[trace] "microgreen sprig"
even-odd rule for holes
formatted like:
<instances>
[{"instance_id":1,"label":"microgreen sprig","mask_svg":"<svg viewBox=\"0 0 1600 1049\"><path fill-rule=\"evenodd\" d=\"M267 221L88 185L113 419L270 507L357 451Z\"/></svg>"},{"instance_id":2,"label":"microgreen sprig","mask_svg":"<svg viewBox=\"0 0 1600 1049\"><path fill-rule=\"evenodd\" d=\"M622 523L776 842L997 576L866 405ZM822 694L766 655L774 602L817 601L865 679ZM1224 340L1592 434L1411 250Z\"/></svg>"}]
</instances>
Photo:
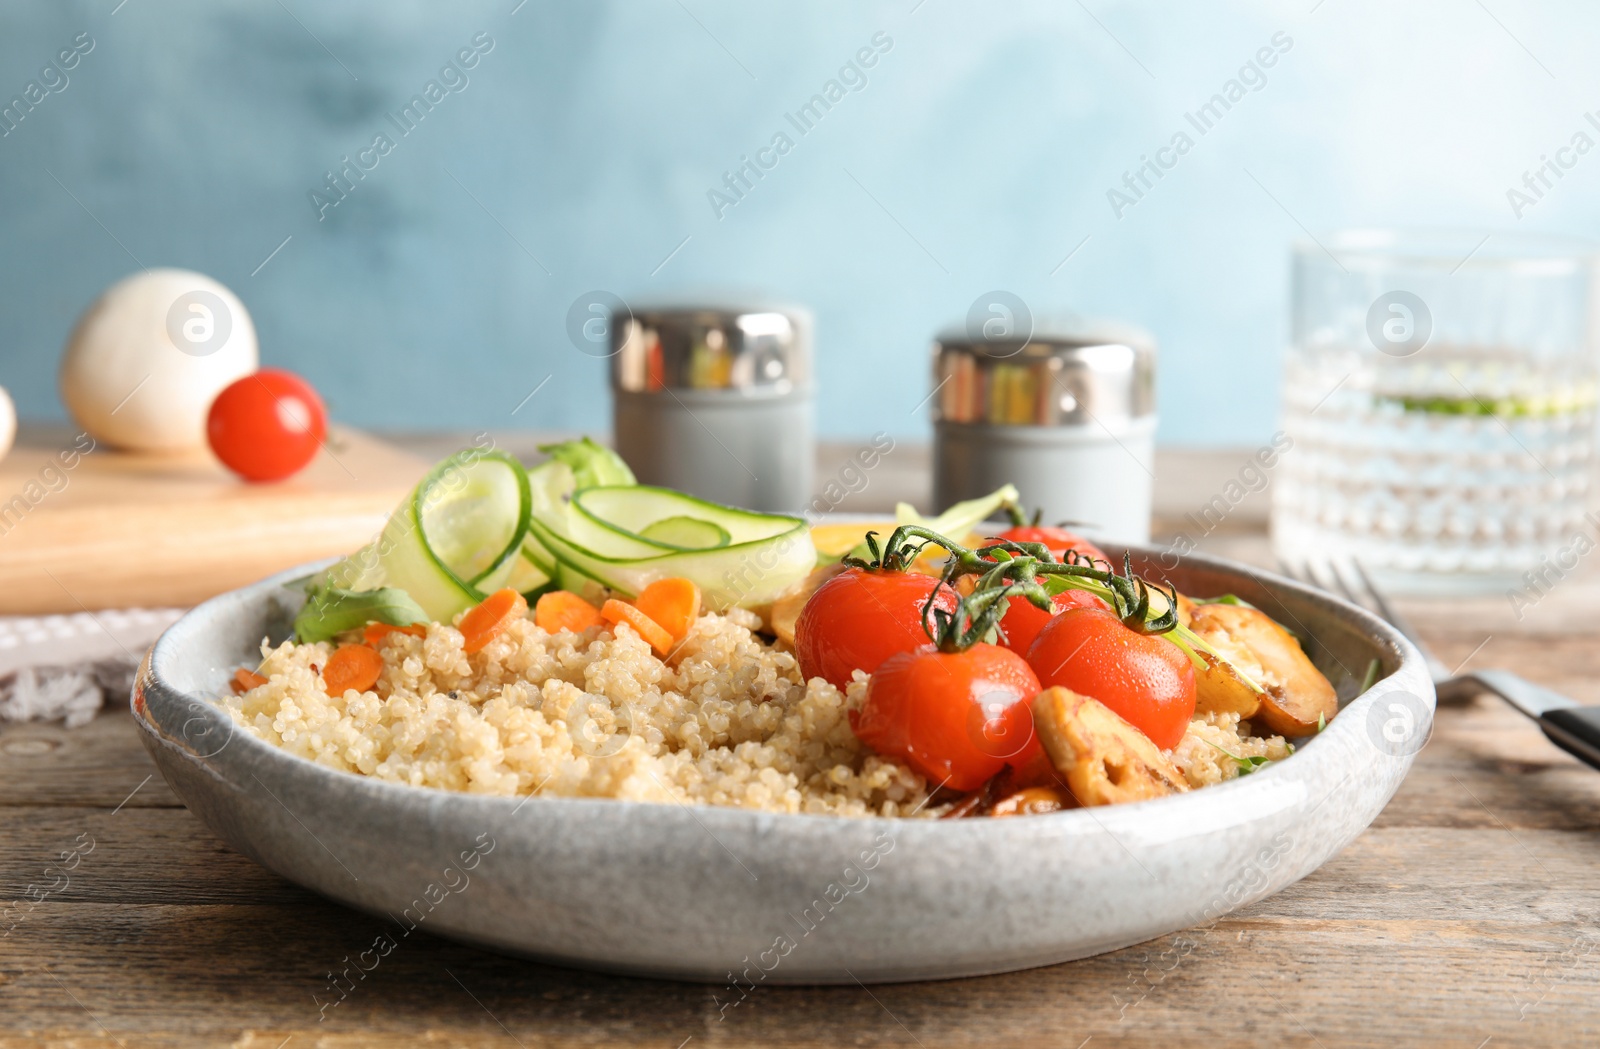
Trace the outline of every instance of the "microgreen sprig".
<instances>
[{"instance_id":1,"label":"microgreen sprig","mask_svg":"<svg viewBox=\"0 0 1600 1049\"><path fill-rule=\"evenodd\" d=\"M1246 757L1234 754L1223 747L1209 740L1204 740L1208 745L1219 751L1236 763L1239 777L1253 773L1274 763L1274 759L1263 756L1250 756ZM1289 744L1288 750L1292 754L1293 746Z\"/></svg>"}]
</instances>

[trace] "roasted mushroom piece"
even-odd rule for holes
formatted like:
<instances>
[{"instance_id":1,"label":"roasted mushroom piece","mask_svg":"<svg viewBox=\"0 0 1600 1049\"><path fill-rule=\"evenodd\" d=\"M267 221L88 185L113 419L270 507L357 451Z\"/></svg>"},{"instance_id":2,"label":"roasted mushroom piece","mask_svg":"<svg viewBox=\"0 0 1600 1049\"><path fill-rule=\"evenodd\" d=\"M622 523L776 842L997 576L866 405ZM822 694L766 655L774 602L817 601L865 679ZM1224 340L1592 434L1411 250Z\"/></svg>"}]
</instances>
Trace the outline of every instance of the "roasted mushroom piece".
<instances>
[{"instance_id":1,"label":"roasted mushroom piece","mask_svg":"<svg viewBox=\"0 0 1600 1049\"><path fill-rule=\"evenodd\" d=\"M1307 736L1337 713L1337 695L1326 677L1315 667L1292 635L1259 609L1233 604L1195 604L1190 627L1244 674L1265 688L1265 693L1255 693L1218 663L1197 677L1197 711L1233 711L1255 721L1270 732L1293 738ZM1252 700L1243 698L1244 691L1251 691ZM1252 701L1258 701L1258 709L1248 709Z\"/></svg>"},{"instance_id":2,"label":"roasted mushroom piece","mask_svg":"<svg viewBox=\"0 0 1600 1049\"><path fill-rule=\"evenodd\" d=\"M1080 806L1092 806L1139 801L1189 790L1183 774L1148 737L1097 700L1057 686L1040 692L1033 701L1034 724L1040 740Z\"/></svg>"},{"instance_id":3,"label":"roasted mushroom piece","mask_svg":"<svg viewBox=\"0 0 1600 1049\"><path fill-rule=\"evenodd\" d=\"M835 562L822 565L814 569L798 586L774 600L764 617L774 635L783 643L791 646L795 645L795 627L801 612L810 598L823 583L846 570L848 566Z\"/></svg>"}]
</instances>

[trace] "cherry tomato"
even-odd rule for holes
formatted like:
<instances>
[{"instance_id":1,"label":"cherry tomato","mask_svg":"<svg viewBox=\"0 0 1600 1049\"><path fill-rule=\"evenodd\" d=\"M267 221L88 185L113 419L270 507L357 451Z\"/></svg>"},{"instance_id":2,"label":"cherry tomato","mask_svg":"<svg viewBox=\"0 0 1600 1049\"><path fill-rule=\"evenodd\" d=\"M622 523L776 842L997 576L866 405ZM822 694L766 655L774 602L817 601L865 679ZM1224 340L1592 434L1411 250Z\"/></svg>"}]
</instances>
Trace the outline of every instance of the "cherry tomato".
<instances>
[{"instance_id":1,"label":"cherry tomato","mask_svg":"<svg viewBox=\"0 0 1600 1049\"><path fill-rule=\"evenodd\" d=\"M795 645L802 675L807 680L820 676L842 690L848 686L856 668L873 674L888 657L917 648L930 642L922 621L922 608L940 583L935 577L914 573L850 568L822 584L803 607L795 626ZM946 588L939 594L934 606L953 613L957 597Z\"/></svg>"},{"instance_id":2,"label":"cherry tomato","mask_svg":"<svg viewBox=\"0 0 1600 1049\"><path fill-rule=\"evenodd\" d=\"M1052 760L1041 743L1030 755L1020 756L994 783L995 796L1001 797L1018 790L1039 786L1062 787L1066 786Z\"/></svg>"},{"instance_id":3,"label":"cherry tomato","mask_svg":"<svg viewBox=\"0 0 1600 1049\"><path fill-rule=\"evenodd\" d=\"M1078 554L1101 560L1110 560L1098 547L1067 529L1053 526L1017 526L1000 534L997 538L1017 543L1039 543L1045 545L1058 560L1062 559L1066 550L1075 550Z\"/></svg>"},{"instance_id":4,"label":"cherry tomato","mask_svg":"<svg viewBox=\"0 0 1600 1049\"><path fill-rule=\"evenodd\" d=\"M864 705L850 716L855 735L880 755L903 761L933 784L942 784L959 791L973 791L1001 771L1008 763L1026 763L1042 748L1035 735L1030 702L1040 689L1036 676L1021 656L997 646L979 643L960 653L943 653L931 644L886 658L873 675Z\"/></svg>"},{"instance_id":5,"label":"cherry tomato","mask_svg":"<svg viewBox=\"0 0 1600 1049\"><path fill-rule=\"evenodd\" d=\"M1109 607L1104 601L1087 592L1069 590L1053 598L1054 610L1050 612L1040 609L1022 597L1011 597L1002 624L1006 637L1000 643L1022 655L1026 655L1033 641L1054 614L1071 607L1095 607L1105 609ZM1017 526L1002 533L996 538L1018 543L1042 543L1059 560L1063 560L1066 550L1074 550L1081 555L1107 561L1106 556L1099 548L1066 529L1049 526Z\"/></svg>"},{"instance_id":6,"label":"cherry tomato","mask_svg":"<svg viewBox=\"0 0 1600 1049\"><path fill-rule=\"evenodd\" d=\"M321 398L310 385L294 373L267 367L233 382L219 394L209 409L207 428L209 443L214 453L231 470L250 481L273 481L287 478L305 467L315 456L326 435L326 412Z\"/></svg>"},{"instance_id":7,"label":"cherry tomato","mask_svg":"<svg viewBox=\"0 0 1600 1049\"><path fill-rule=\"evenodd\" d=\"M1181 741L1196 707L1195 673L1185 652L1161 636L1140 634L1126 627L1107 609L1075 608L1056 615L1040 632L1026 658L1044 687L1062 686L1100 701L1149 737L1161 749L1171 749Z\"/></svg>"},{"instance_id":8,"label":"cherry tomato","mask_svg":"<svg viewBox=\"0 0 1600 1049\"><path fill-rule=\"evenodd\" d=\"M1070 608L1095 608L1109 610L1109 606L1100 598L1083 590L1068 590L1052 597L1053 611L1041 610L1024 597L1014 596L1008 599L1008 608L1000 622L1004 635L1000 642L1005 647L1020 655L1026 656L1034 640L1054 616Z\"/></svg>"}]
</instances>

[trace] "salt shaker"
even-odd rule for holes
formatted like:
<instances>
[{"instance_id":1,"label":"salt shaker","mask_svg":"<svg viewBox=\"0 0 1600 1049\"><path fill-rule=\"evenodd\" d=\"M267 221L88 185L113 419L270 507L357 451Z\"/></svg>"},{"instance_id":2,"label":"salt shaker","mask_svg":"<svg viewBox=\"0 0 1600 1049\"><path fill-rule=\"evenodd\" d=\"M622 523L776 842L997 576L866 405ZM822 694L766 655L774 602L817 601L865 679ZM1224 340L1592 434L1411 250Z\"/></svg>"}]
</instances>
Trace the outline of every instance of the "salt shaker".
<instances>
[{"instance_id":1,"label":"salt shaker","mask_svg":"<svg viewBox=\"0 0 1600 1049\"><path fill-rule=\"evenodd\" d=\"M615 448L643 483L675 488L711 501L766 512L800 512L810 500L815 457L810 313L796 308L669 305L665 307L621 309L613 314L611 326Z\"/></svg>"},{"instance_id":2,"label":"salt shaker","mask_svg":"<svg viewBox=\"0 0 1600 1049\"><path fill-rule=\"evenodd\" d=\"M1126 542L1147 542L1150 534L1156 417L1154 400L1155 348L1149 337L1121 329L1037 330L1025 338L987 339L962 330L939 335L933 349L935 433L935 507L940 510L958 501L984 495L1009 482L1017 486L1025 510L1042 509L1043 523L1071 522L1097 537Z\"/></svg>"}]
</instances>

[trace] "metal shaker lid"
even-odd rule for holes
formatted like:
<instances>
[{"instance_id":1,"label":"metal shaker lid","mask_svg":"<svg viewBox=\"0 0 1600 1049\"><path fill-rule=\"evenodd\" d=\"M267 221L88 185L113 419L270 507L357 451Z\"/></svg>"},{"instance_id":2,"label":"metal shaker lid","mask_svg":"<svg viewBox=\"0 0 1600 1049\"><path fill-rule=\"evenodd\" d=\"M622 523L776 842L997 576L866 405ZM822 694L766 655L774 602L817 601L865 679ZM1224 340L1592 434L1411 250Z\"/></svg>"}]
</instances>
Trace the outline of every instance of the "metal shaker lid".
<instances>
[{"instance_id":1,"label":"metal shaker lid","mask_svg":"<svg viewBox=\"0 0 1600 1049\"><path fill-rule=\"evenodd\" d=\"M672 305L629 309L613 313L611 328L613 344L612 384L618 390L646 392L667 389L716 390L757 394L774 394L809 388L811 376L811 318L806 310L790 307Z\"/></svg>"},{"instance_id":2,"label":"metal shaker lid","mask_svg":"<svg viewBox=\"0 0 1600 1049\"><path fill-rule=\"evenodd\" d=\"M938 336L933 348L934 413L936 421L1019 426L1083 426L1148 417L1154 414L1155 346L1148 334L1125 328L1077 323L1039 329L1023 337L990 338L954 328Z\"/></svg>"}]
</instances>

